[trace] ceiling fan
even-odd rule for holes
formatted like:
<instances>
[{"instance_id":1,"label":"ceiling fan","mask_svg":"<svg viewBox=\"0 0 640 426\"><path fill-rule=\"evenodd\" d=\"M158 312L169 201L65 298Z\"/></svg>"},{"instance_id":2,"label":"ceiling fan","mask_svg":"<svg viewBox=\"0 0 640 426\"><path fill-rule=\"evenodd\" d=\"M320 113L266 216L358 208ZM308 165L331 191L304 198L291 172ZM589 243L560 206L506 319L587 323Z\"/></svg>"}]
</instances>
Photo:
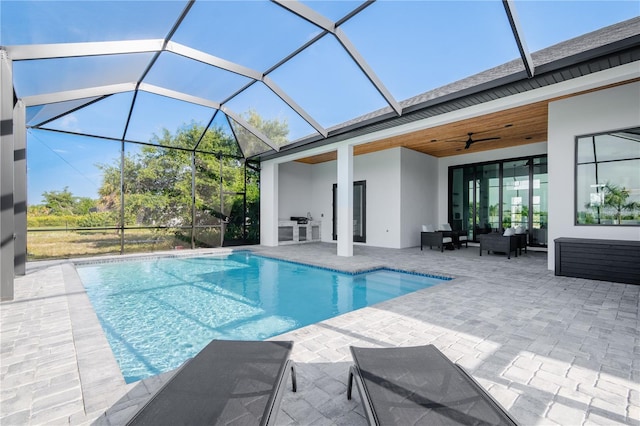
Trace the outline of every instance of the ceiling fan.
<instances>
[{"instance_id":1,"label":"ceiling fan","mask_svg":"<svg viewBox=\"0 0 640 426\"><path fill-rule=\"evenodd\" d=\"M465 141L461 140L455 141L452 142L465 142L466 144L464 148L465 149L469 149L472 144L478 142L493 140L497 140L501 138L499 137L494 137L478 139L474 139L472 138L473 132L469 132L468 135L468 139Z\"/></svg>"}]
</instances>

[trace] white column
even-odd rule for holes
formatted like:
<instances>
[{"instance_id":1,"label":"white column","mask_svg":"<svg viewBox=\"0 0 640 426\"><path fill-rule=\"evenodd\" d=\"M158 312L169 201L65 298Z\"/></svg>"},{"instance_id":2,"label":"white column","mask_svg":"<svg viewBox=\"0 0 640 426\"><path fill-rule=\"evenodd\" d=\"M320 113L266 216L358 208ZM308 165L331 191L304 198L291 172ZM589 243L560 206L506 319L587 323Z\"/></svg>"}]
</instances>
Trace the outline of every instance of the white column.
<instances>
[{"instance_id":1,"label":"white column","mask_svg":"<svg viewBox=\"0 0 640 426\"><path fill-rule=\"evenodd\" d=\"M278 173L278 164L274 162L264 162L261 164L260 181L260 241L261 245L273 247L278 245Z\"/></svg>"},{"instance_id":2,"label":"white column","mask_svg":"<svg viewBox=\"0 0 640 426\"><path fill-rule=\"evenodd\" d=\"M347 257L353 256L353 145L344 145L337 148L337 210L337 255Z\"/></svg>"}]
</instances>

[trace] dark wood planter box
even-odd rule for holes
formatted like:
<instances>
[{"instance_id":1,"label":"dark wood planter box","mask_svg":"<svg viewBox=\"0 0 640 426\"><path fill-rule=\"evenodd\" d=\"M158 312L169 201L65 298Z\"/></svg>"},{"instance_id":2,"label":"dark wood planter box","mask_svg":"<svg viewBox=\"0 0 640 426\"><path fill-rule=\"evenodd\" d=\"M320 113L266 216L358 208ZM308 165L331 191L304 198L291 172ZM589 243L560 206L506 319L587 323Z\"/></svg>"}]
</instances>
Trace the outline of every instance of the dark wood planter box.
<instances>
[{"instance_id":1,"label":"dark wood planter box","mask_svg":"<svg viewBox=\"0 0 640 426\"><path fill-rule=\"evenodd\" d=\"M555 275L608 281L640 285L640 241L609 240L570 238L558 238L554 240L555 246Z\"/></svg>"}]
</instances>

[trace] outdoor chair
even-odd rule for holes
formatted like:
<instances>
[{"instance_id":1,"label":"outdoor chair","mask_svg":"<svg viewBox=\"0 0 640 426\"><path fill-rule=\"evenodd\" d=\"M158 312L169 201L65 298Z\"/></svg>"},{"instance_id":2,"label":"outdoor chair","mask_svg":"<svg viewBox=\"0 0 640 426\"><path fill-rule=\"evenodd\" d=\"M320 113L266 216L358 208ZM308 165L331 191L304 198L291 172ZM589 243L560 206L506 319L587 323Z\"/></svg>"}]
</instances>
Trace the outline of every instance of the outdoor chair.
<instances>
[{"instance_id":1,"label":"outdoor chair","mask_svg":"<svg viewBox=\"0 0 640 426\"><path fill-rule=\"evenodd\" d=\"M355 380L369 425L517 425L516 421L460 366L453 363L431 344L427 346L387 348L366 348L350 347L354 362L349 371L347 397L351 400L353 383Z\"/></svg>"},{"instance_id":2,"label":"outdoor chair","mask_svg":"<svg viewBox=\"0 0 640 426\"><path fill-rule=\"evenodd\" d=\"M449 234L446 235L452 237L454 246L460 249L463 242L468 249L468 239L467 232L463 230L453 230L450 223L440 225L439 230Z\"/></svg>"},{"instance_id":3,"label":"outdoor chair","mask_svg":"<svg viewBox=\"0 0 640 426\"><path fill-rule=\"evenodd\" d=\"M436 231L432 226L428 225L423 225L421 235L421 245L420 247L422 251L424 246L429 246L430 250L434 246L438 248L443 252L445 247L449 247L453 248L453 238L451 232Z\"/></svg>"},{"instance_id":4,"label":"outdoor chair","mask_svg":"<svg viewBox=\"0 0 640 426\"><path fill-rule=\"evenodd\" d=\"M214 340L190 360L186 361L176 373L127 424L132 425L179 425L246 424L267 425L275 422L287 378L291 375L293 392L297 390L294 364L289 358L293 345L292 341L236 341Z\"/></svg>"}]
</instances>

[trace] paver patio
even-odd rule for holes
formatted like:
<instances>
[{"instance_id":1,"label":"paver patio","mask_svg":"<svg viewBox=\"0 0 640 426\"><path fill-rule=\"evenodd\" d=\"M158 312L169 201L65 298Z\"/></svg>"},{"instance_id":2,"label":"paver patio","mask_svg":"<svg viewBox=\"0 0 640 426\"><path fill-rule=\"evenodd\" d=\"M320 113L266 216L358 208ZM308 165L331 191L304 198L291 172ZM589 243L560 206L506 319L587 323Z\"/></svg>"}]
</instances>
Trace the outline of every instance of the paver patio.
<instances>
[{"instance_id":1,"label":"paver patio","mask_svg":"<svg viewBox=\"0 0 640 426\"><path fill-rule=\"evenodd\" d=\"M381 266L454 277L455 280L293 331L276 338L295 340L292 358L297 363L298 393L286 392L278 419L278 425L366 425L357 392L352 401L346 399L347 372L351 360L348 345L389 346L433 344L452 360L464 366L522 425L640 424L640 330L638 322L640 286L554 276L547 268L547 253L530 251L517 258L495 255L478 256L478 247L449 251L409 249L397 250L355 246L353 258L337 257L335 244L318 243L271 248L252 246L247 248L270 256L351 271ZM126 385L72 263L64 262L29 263L27 276L16 278L14 301L1 303L0 425L35 424L122 425L172 373Z\"/></svg>"}]
</instances>

